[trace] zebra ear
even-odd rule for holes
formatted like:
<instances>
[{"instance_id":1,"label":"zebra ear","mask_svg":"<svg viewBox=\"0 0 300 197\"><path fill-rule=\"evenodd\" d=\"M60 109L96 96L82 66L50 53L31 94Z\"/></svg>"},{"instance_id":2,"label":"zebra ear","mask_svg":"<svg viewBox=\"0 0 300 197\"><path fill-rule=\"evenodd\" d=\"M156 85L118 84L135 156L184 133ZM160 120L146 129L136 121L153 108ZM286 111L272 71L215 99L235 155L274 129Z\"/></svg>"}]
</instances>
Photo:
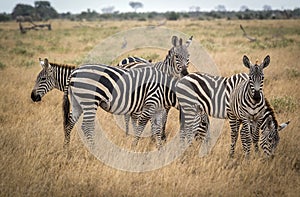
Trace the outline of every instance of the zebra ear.
<instances>
[{"instance_id":1,"label":"zebra ear","mask_svg":"<svg viewBox=\"0 0 300 197\"><path fill-rule=\"evenodd\" d=\"M39 59L40 64L44 69L45 67L45 69L49 67L48 59L46 57L43 61L40 57Z\"/></svg>"},{"instance_id":2,"label":"zebra ear","mask_svg":"<svg viewBox=\"0 0 300 197\"><path fill-rule=\"evenodd\" d=\"M250 62L249 58L245 55L243 57L243 64L248 68L250 68L251 63Z\"/></svg>"},{"instance_id":3,"label":"zebra ear","mask_svg":"<svg viewBox=\"0 0 300 197\"><path fill-rule=\"evenodd\" d=\"M179 45L182 46L183 41L181 37L179 40Z\"/></svg>"},{"instance_id":4,"label":"zebra ear","mask_svg":"<svg viewBox=\"0 0 300 197\"><path fill-rule=\"evenodd\" d=\"M178 37L177 36L173 36L172 39L172 43L175 48L178 44Z\"/></svg>"},{"instance_id":5,"label":"zebra ear","mask_svg":"<svg viewBox=\"0 0 300 197\"><path fill-rule=\"evenodd\" d=\"M46 68L50 68L51 67L49 63L47 58L44 59L44 64Z\"/></svg>"},{"instance_id":6,"label":"zebra ear","mask_svg":"<svg viewBox=\"0 0 300 197\"><path fill-rule=\"evenodd\" d=\"M267 55L264 60L262 64L264 69L266 67L269 65L270 61L270 57L271 56Z\"/></svg>"},{"instance_id":7,"label":"zebra ear","mask_svg":"<svg viewBox=\"0 0 300 197\"><path fill-rule=\"evenodd\" d=\"M269 128L271 127L272 120L272 116L270 114L267 118L266 123Z\"/></svg>"},{"instance_id":8,"label":"zebra ear","mask_svg":"<svg viewBox=\"0 0 300 197\"><path fill-rule=\"evenodd\" d=\"M43 68L45 66L44 63L44 62L40 57L39 60L40 64Z\"/></svg>"},{"instance_id":9,"label":"zebra ear","mask_svg":"<svg viewBox=\"0 0 300 197\"><path fill-rule=\"evenodd\" d=\"M186 47L189 47L190 43L191 44L193 36L191 36L186 42Z\"/></svg>"},{"instance_id":10,"label":"zebra ear","mask_svg":"<svg viewBox=\"0 0 300 197\"><path fill-rule=\"evenodd\" d=\"M287 126L290 122L291 121L287 121L287 122L280 124L278 128L278 131L282 130L287 127Z\"/></svg>"}]
</instances>

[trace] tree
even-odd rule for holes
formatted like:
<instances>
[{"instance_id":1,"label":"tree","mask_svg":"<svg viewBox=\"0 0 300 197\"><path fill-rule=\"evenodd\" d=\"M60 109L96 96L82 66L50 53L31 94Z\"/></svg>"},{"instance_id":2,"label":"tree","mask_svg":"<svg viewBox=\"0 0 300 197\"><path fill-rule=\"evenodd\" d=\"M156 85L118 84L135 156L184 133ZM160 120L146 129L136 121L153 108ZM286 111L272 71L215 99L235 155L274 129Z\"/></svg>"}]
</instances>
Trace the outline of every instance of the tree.
<instances>
[{"instance_id":1,"label":"tree","mask_svg":"<svg viewBox=\"0 0 300 197\"><path fill-rule=\"evenodd\" d=\"M51 6L50 2L46 1L35 1L34 6L23 4L17 4L13 10L12 15L13 19L15 19L19 16L30 16L35 20L48 19L53 18L57 18L58 16L58 14L56 10L52 7Z\"/></svg>"},{"instance_id":2,"label":"tree","mask_svg":"<svg viewBox=\"0 0 300 197\"><path fill-rule=\"evenodd\" d=\"M109 7L105 7L101 9L102 13L106 14L110 14L113 13L114 7L115 6L107 6Z\"/></svg>"},{"instance_id":3,"label":"tree","mask_svg":"<svg viewBox=\"0 0 300 197\"><path fill-rule=\"evenodd\" d=\"M263 8L264 11L271 11L272 9L273 8L269 5L264 5Z\"/></svg>"},{"instance_id":4,"label":"tree","mask_svg":"<svg viewBox=\"0 0 300 197\"><path fill-rule=\"evenodd\" d=\"M51 7L51 6L50 2L46 1L36 1L34 2L35 8L42 7Z\"/></svg>"},{"instance_id":5,"label":"tree","mask_svg":"<svg viewBox=\"0 0 300 197\"><path fill-rule=\"evenodd\" d=\"M15 19L16 19L17 16L33 16L35 11L34 7L30 6L32 5L22 4L17 4L13 10L12 14L12 18Z\"/></svg>"},{"instance_id":6,"label":"tree","mask_svg":"<svg viewBox=\"0 0 300 197\"><path fill-rule=\"evenodd\" d=\"M217 11L221 12L225 12L226 11L226 7L223 5L218 5L215 7Z\"/></svg>"},{"instance_id":7,"label":"tree","mask_svg":"<svg viewBox=\"0 0 300 197\"><path fill-rule=\"evenodd\" d=\"M190 12L199 12L200 10L200 6L192 6L189 8Z\"/></svg>"},{"instance_id":8,"label":"tree","mask_svg":"<svg viewBox=\"0 0 300 197\"><path fill-rule=\"evenodd\" d=\"M166 12L165 15L168 21L169 20L178 20L180 18L180 14L177 13L173 11L169 12Z\"/></svg>"},{"instance_id":9,"label":"tree","mask_svg":"<svg viewBox=\"0 0 300 197\"><path fill-rule=\"evenodd\" d=\"M246 5L242 5L240 8L241 13L242 12L249 11L249 9Z\"/></svg>"},{"instance_id":10,"label":"tree","mask_svg":"<svg viewBox=\"0 0 300 197\"><path fill-rule=\"evenodd\" d=\"M57 18L58 16L58 14L56 10L52 7L51 6L50 2L46 1L35 1L35 7L36 17L42 19L47 19L45 20L52 18Z\"/></svg>"},{"instance_id":11,"label":"tree","mask_svg":"<svg viewBox=\"0 0 300 197\"><path fill-rule=\"evenodd\" d=\"M143 4L140 2L131 2L133 1L129 2L129 4L135 11L136 13L136 10L143 7Z\"/></svg>"}]
</instances>

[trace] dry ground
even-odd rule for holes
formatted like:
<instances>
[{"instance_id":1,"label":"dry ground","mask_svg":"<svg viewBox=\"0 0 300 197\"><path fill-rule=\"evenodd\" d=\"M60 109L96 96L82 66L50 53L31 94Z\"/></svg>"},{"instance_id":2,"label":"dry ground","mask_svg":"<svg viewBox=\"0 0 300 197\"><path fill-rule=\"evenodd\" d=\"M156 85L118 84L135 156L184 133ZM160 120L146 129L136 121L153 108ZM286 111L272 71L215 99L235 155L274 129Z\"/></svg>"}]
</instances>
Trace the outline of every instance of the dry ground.
<instances>
[{"instance_id":1,"label":"dry ground","mask_svg":"<svg viewBox=\"0 0 300 197\"><path fill-rule=\"evenodd\" d=\"M300 73L300 20L236 21L217 20L213 21L195 21L185 20L165 23L167 27L192 35L207 51L218 67L222 75L226 76L248 70L242 66L242 57L245 53L253 60L262 60L268 53L271 57L271 65L266 69L264 92L276 110L277 119L281 122L291 119L291 123L280 135L281 139L274 159L265 161L258 155L254 155L249 162L243 162L241 145L239 140L235 159L228 159L230 138L228 122L225 122L222 133L212 152L206 157L198 157L198 144L196 143L180 158L169 165L154 171L137 173L121 171L107 166L95 158L86 150L77 133L73 131L70 151L71 157L67 159L67 153L62 149L63 139L62 116L62 93L55 90L46 95L41 103L33 103L29 97L36 77L40 69L38 57L47 57L53 62L79 64L87 52L104 39L118 32L136 27L158 24L156 21L130 21L74 22L57 20L51 21L53 30L31 31L22 36L18 30L18 23L0 23L0 164L0 196L193 196L300 196L300 158L299 149L300 133L299 105L300 93L299 85ZM241 23L250 35L257 38L257 42L250 42L244 38L239 27ZM179 126L175 111L168 124L167 131L173 130ZM150 54L140 54L147 58L153 58L155 62L165 56L153 50ZM131 140L118 133L116 125L105 125L126 143ZM111 115L99 110L101 118L110 120ZM144 139L140 145L145 147L154 145Z\"/></svg>"}]
</instances>

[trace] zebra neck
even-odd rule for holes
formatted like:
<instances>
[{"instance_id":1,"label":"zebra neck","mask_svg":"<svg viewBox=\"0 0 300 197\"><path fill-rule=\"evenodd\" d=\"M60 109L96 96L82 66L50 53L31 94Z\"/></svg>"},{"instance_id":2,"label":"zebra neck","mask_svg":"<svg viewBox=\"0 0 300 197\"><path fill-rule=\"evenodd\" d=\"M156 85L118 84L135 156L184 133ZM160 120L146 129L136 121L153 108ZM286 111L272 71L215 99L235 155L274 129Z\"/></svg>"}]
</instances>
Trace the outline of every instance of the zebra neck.
<instances>
[{"instance_id":1,"label":"zebra neck","mask_svg":"<svg viewBox=\"0 0 300 197\"><path fill-rule=\"evenodd\" d=\"M169 87L166 87L164 88L168 88L168 90L165 90L165 92L170 92L168 93L167 97L166 95L167 99L165 99L165 106L170 107L174 107L178 109L179 104L178 101L176 94L176 90L175 92L176 87L175 87L178 81L176 78L172 78L170 84L169 82ZM170 87L171 91L169 91L169 89Z\"/></svg>"},{"instance_id":2,"label":"zebra neck","mask_svg":"<svg viewBox=\"0 0 300 197\"><path fill-rule=\"evenodd\" d=\"M278 123L277 119L276 119L274 110L267 99L265 99L265 109L263 117L262 124L261 128L264 130L267 126L267 120L269 117L270 115L271 117L273 122L277 130L279 124Z\"/></svg>"},{"instance_id":3,"label":"zebra neck","mask_svg":"<svg viewBox=\"0 0 300 197\"><path fill-rule=\"evenodd\" d=\"M60 91L64 91L64 87L66 86L68 77L69 77L71 73L74 69L74 67L57 66L56 66L54 70L55 72L53 74L56 81L55 88L59 89Z\"/></svg>"},{"instance_id":4,"label":"zebra neck","mask_svg":"<svg viewBox=\"0 0 300 197\"><path fill-rule=\"evenodd\" d=\"M176 74L174 73L173 72L175 66L170 55L167 55L166 58L163 63L161 70L162 71L168 74L169 75L173 76Z\"/></svg>"}]
</instances>

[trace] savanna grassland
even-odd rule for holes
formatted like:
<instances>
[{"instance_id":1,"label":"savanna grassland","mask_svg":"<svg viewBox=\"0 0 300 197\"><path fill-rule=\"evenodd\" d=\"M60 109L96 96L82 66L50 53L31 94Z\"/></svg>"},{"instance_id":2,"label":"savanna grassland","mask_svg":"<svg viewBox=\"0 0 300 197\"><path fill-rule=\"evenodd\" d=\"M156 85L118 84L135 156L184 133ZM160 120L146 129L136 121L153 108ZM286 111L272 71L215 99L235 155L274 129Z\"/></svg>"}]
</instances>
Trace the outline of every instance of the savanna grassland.
<instances>
[{"instance_id":1,"label":"savanna grassland","mask_svg":"<svg viewBox=\"0 0 300 197\"><path fill-rule=\"evenodd\" d=\"M111 21L83 22L56 20L51 22L53 30L30 31L23 35L18 31L18 24L14 22L0 23L0 168L0 196L7 196L300 196L300 156L299 152L300 132L300 108L299 104L300 94L300 20L273 20L233 21L223 20L201 21L186 20L166 22L165 27L183 32L188 35L193 35L195 40L200 43L214 61L223 77L240 72L248 72L242 64L242 58L245 53L252 61L261 60L269 53L272 63L265 71L264 93L274 108L279 122L291 120L289 126L280 133L280 141L274 159L264 160L262 154L252 154L250 161L244 161L240 140L238 142L235 158L228 159L230 140L229 123L225 121L221 135L211 153L205 157L198 157L198 144L194 143L180 158L165 167L147 172L128 172L115 169L106 165L92 156L87 150L75 130L72 134L69 152L63 149L62 91L54 90L47 94L40 103L32 103L30 96L37 75L41 69L37 58L48 57L51 62L79 65L86 53L104 39L116 33L133 28L157 24L157 21ZM129 144L133 139L117 131L118 127L104 120L102 124L112 131L119 139ZM166 52L151 51L139 55L157 61L164 59ZM176 112L168 121L167 132L179 127ZM250 42L245 38L239 26L241 23L249 35L257 38L257 42ZM110 119L112 115L98 109L99 119ZM140 147L154 146L147 138L138 143Z\"/></svg>"}]
</instances>

